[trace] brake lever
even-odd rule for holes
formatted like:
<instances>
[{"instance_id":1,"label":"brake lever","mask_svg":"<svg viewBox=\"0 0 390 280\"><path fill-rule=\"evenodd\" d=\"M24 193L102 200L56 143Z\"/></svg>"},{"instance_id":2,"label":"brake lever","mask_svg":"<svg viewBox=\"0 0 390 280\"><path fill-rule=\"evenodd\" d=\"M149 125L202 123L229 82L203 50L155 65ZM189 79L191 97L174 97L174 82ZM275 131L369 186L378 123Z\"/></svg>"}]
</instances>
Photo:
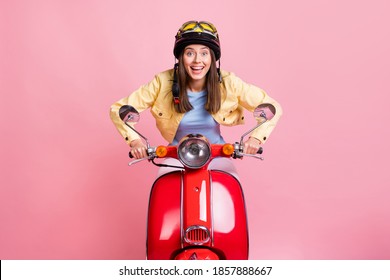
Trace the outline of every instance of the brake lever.
<instances>
[{"instance_id":1,"label":"brake lever","mask_svg":"<svg viewBox=\"0 0 390 280\"><path fill-rule=\"evenodd\" d=\"M263 162L264 158L263 157L255 155L256 154L251 154L241 153L241 156L247 156L262 160Z\"/></svg>"},{"instance_id":2,"label":"brake lever","mask_svg":"<svg viewBox=\"0 0 390 280\"><path fill-rule=\"evenodd\" d=\"M128 166L130 166L134 164L138 163L144 160L148 160L150 159L146 157L146 158L137 159L132 161L128 163Z\"/></svg>"}]
</instances>

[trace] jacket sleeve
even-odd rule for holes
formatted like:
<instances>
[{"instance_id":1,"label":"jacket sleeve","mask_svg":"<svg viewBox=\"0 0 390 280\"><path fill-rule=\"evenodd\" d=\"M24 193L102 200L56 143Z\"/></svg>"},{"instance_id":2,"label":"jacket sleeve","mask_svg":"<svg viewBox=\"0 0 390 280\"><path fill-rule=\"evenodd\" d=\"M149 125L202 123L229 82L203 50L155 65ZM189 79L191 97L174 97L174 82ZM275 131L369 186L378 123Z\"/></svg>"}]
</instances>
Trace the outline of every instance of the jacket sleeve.
<instances>
[{"instance_id":1,"label":"jacket sleeve","mask_svg":"<svg viewBox=\"0 0 390 280\"><path fill-rule=\"evenodd\" d=\"M232 75L234 90L238 97L238 101L240 105L251 112L255 112L254 111L256 107L262 104L272 104L275 108L275 114L272 119L267 121L258 128L252 132L250 136L255 138L261 141L261 143L265 143L269 137L269 136L276 125L282 114L282 109L279 103L268 95L265 91L257 87L250 84L243 82L239 77ZM262 120L258 120L259 123Z\"/></svg>"},{"instance_id":2,"label":"jacket sleeve","mask_svg":"<svg viewBox=\"0 0 390 280\"><path fill-rule=\"evenodd\" d=\"M124 105L130 105L134 107L140 113L145 110L151 107L154 103L157 97L160 90L160 79L158 75L156 75L153 80L146 84L142 86L128 96L121 99L113 104L110 109L110 117L119 132L128 144L132 141L140 138L138 134L133 131L123 123L119 116L119 109Z\"/></svg>"}]
</instances>

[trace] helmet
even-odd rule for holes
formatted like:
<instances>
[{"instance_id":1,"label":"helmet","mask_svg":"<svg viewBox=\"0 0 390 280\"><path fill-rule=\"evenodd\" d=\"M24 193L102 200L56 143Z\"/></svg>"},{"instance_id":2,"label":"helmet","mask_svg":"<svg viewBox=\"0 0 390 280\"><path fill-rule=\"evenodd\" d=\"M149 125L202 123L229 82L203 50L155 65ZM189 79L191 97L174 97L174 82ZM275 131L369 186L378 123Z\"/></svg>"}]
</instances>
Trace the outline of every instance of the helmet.
<instances>
[{"instance_id":1,"label":"helmet","mask_svg":"<svg viewBox=\"0 0 390 280\"><path fill-rule=\"evenodd\" d=\"M217 30L213 24L209 22L203 21L189 21L184 23L178 31L175 37L175 43L173 52L177 60L185 47L191 44L201 44L206 46L213 50L217 61L218 61L221 55L220 43Z\"/></svg>"}]
</instances>

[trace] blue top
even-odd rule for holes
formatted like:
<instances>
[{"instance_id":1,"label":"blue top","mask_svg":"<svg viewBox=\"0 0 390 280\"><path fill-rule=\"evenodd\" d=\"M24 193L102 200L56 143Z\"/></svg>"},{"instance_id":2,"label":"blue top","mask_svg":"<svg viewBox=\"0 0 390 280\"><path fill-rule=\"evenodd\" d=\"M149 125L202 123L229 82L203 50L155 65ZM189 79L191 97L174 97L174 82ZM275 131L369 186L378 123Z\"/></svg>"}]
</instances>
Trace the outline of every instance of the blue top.
<instances>
[{"instance_id":1,"label":"blue top","mask_svg":"<svg viewBox=\"0 0 390 280\"><path fill-rule=\"evenodd\" d=\"M187 93L189 98L189 101L193 107L193 109L185 113L180 123L174 139L170 145L177 145L181 138L189 134L201 134L206 137L211 144L224 144L225 142L221 134L220 130L220 126L209 113L204 109L207 99L207 91L195 92L188 91Z\"/></svg>"}]
</instances>

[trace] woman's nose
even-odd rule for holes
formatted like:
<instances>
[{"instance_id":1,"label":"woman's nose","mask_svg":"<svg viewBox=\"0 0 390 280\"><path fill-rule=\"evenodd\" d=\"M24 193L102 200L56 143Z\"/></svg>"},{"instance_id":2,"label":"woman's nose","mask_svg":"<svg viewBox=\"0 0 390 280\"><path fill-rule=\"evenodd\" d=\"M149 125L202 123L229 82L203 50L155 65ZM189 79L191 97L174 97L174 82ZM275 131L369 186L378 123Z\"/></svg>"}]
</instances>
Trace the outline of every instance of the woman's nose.
<instances>
[{"instance_id":1,"label":"woman's nose","mask_svg":"<svg viewBox=\"0 0 390 280\"><path fill-rule=\"evenodd\" d=\"M195 57L194 61L195 59L195 62L201 62L201 55L200 54L196 54Z\"/></svg>"}]
</instances>

